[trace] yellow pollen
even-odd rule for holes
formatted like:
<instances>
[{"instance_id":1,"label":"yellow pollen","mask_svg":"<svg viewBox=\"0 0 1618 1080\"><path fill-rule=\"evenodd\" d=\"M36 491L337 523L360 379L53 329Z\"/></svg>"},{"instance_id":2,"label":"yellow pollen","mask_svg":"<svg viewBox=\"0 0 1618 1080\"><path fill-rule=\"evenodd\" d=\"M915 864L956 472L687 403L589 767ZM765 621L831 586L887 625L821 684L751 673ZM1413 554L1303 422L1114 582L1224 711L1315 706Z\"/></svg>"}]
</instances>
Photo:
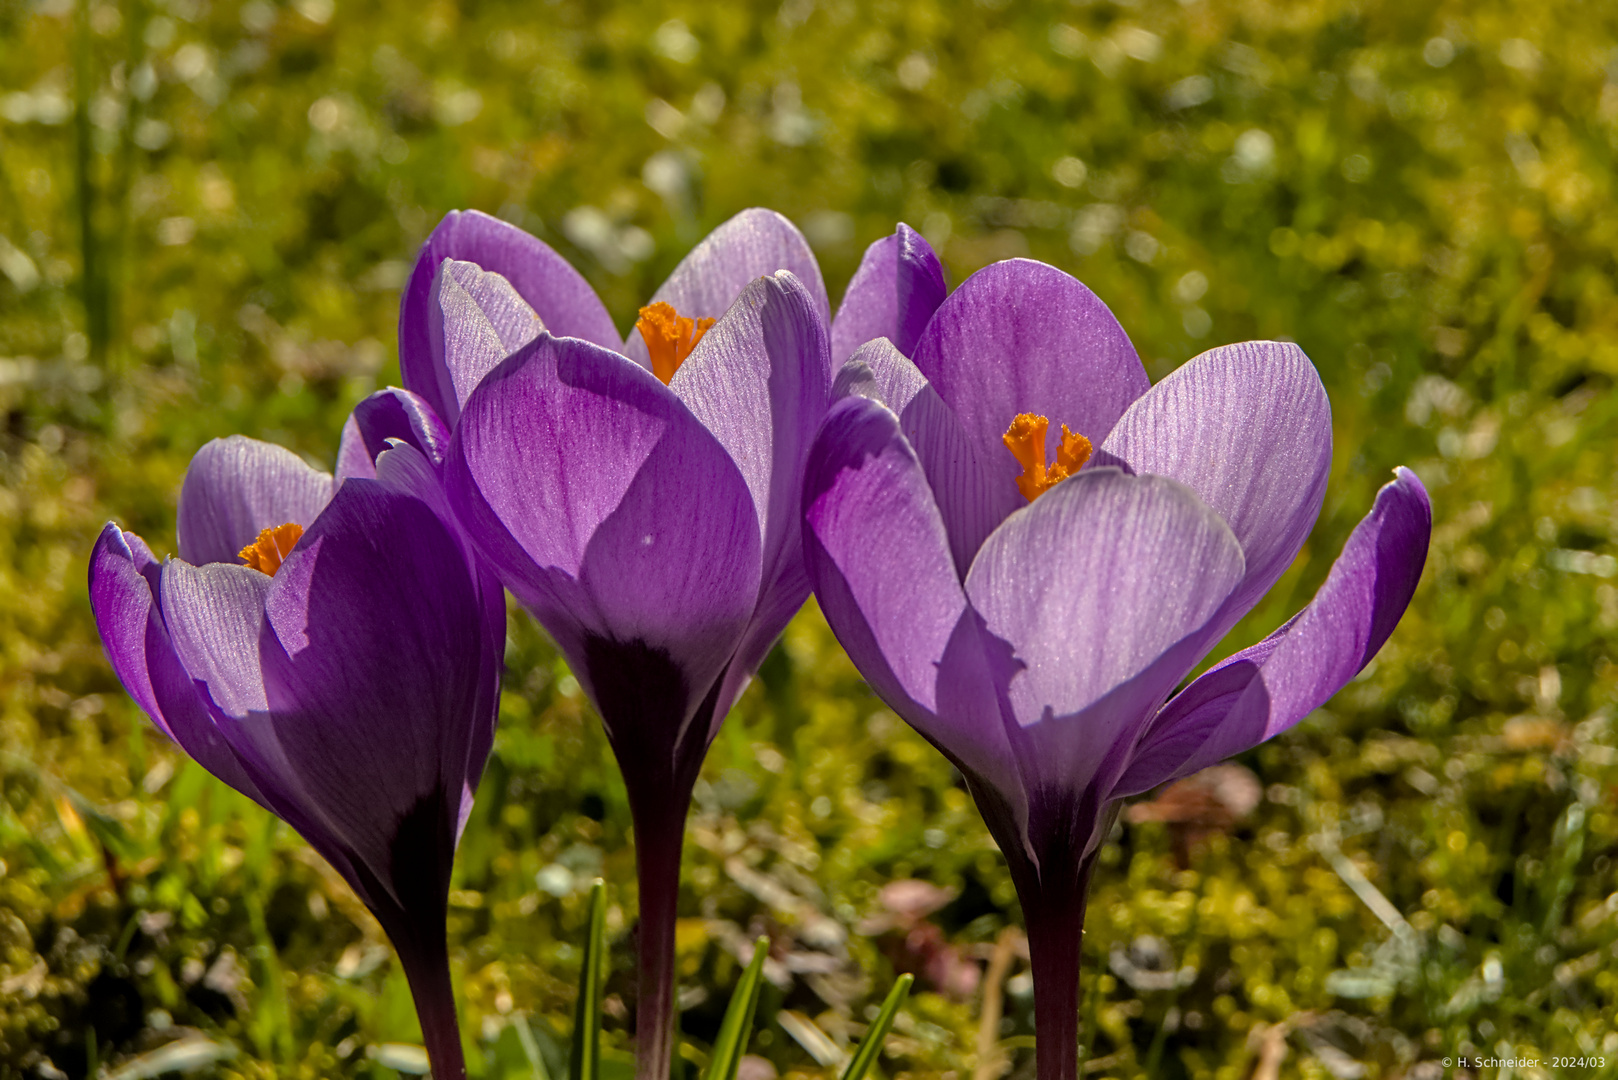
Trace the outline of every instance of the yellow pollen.
<instances>
[{"instance_id":1,"label":"yellow pollen","mask_svg":"<svg viewBox=\"0 0 1618 1080\"><path fill-rule=\"evenodd\" d=\"M660 301L640 309L636 328L641 333L651 359L653 373L666 385L703 336L716 323L714 318L692 318L680 316L671 304Z\"/></svg>"},{"instance_id":2,"label":"yellow pollen","mask_svg":"<svg viewBox=\"0 0 1618 1080\"><path fill-rule=\"evenodd\" d=\"M303 528L295 523L287 523L276 527L262 530L255 541L242 549L238 554L245 565L270 576L275 574L303 534Z\"/></svg>"},{"instance_id":3,"label":"yellow pollen","mask_svg":"<svg viewBox=\"0 0 1618 1080\"><path fill-rule=\"evenodd\" d=\"M1056 463L1050 466L1046 465L1045 444L1049 423L1047 417L1024 412L1015 418L1003 437L1003 442L1023 469L1023 474L1016 479L1018 489L1030 503L1060 482L1080 470L1092 454L1092 444L1085 436L1070 431L1064 423Z\"/></svg>"}]
</instances>

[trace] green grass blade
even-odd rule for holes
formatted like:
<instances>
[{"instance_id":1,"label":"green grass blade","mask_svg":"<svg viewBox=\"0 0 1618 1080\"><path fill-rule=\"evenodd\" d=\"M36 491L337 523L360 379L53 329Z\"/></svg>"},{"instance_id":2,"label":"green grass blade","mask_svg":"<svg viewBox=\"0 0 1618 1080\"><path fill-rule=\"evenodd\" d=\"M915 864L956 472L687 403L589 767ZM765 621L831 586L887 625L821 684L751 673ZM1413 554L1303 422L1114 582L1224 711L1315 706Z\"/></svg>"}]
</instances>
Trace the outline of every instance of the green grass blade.
<instances>
[{"instance_id":1,"label":"green grass blade","mask_svg":"<svg viewBox=\"0 0 1618 1080\"><path fill-rule=\"evenodd\" d=\"M736 1080L740 1062L749 1042L762 981L763 964L768 952L768 938L760 937L757 941L752 959L738 983L714 1043L707 1080Z\"/></svg>"},{"instance_id":2,"label":"green grass blade","mask_svg":"<svg viewBox=\"0 0 1618 1080\"><path fill-rule=\"evenodd\" d=\"M581 970L575 1017L572 1051L569 1064L569 1080L600 1080L600 1042L602 1022L602 1001L605 915L606 907L604 882L598 878L592 886L587 940Z\"/></svg>"},{"instance_id":3,"label":"green grass blade","mask_svg":"<svg viewBox=\"0 0 1618 1080\"><path fill-rule=\"evenodd\" d=\"M913 975L904 973L896 982L886 999L878 1015L869 1028L866 1035L842 1076L841 1080L862 1080L875 1062L900 1007L906 998L914 980Z\"/></svg>"}]
</instances>

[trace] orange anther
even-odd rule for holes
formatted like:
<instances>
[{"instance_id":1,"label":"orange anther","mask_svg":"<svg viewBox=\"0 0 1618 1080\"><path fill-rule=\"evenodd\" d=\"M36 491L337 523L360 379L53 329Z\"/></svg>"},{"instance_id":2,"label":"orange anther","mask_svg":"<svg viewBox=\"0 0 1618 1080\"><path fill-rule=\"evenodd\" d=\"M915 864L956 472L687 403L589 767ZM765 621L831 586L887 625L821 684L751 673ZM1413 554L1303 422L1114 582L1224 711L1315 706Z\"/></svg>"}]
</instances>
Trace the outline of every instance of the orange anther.
<instances>
[{"instance_id":1,"label":"orange anther","mask_svg":"<svg viewBox=\"0 0 1618 1080\"><path fill-rule=\"evenodd\" d=\"M270 576L274 575L303 534L303 528L295 523L287 523L276 527L262 530L255 541L242 549L238 554L245 565Z\"/></svg>"},{"instance_id":2,"label":"orange anther","mask_svg":"<svg viewBox=\"0 0 1618 1080\"><path fill-rule=\"evenodd\" d=\"M692 318L680 316L671 304L660 301L640 309L636 328L641 333L651 359L653 373L666 385L706 332L716 323L714 318Z\"/></svg>"},{"instance_id":3,"label":"orange anther","mask_svg":"<svg viewBox=\"0 0 1618 1080\"><path fill-rule=\"evenodd\" d=\"M1047 417L1024 412L1015 418L1003 436L1003 442L1024 470L1016 480L1019 490L1030 503L1061 481L1079 471L1091 455L1093 446L1085 436L1070 431L1064 423L1055 465L1046 466L1045 444L1049 423Z\"/></svg>"}]
</instances>

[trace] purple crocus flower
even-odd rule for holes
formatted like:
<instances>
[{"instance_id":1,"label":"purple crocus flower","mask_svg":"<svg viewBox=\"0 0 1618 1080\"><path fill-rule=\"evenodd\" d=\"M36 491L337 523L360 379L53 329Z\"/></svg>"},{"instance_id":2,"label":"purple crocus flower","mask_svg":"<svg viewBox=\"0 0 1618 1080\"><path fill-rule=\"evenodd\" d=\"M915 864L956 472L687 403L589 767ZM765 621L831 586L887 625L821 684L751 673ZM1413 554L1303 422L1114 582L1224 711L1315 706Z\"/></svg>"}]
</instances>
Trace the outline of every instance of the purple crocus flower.
<instances>
[{"instance_id":1,"label":"purple crocus flower","mask_svg":"<svg viewBox=\"0 0 1618 1080\"><path fill-rule=\"evenodd\" d=\"M674 924L685 816L702 759L722 720L810 589L801 556L800 485L808 447L829 403L831 372L825 295L813 257L791 223L768 211L747 211L721 227L690 254L642 312L636 333L623 342L577 274L536 239L478 214L451 215L428 241L405 300L400 343L406 381L454 421L445 480L455 512L501 579L550 633L599 712L623 772L634 821L640 886L638 1074L643 1080L666 1079L672 1053Z\"/></svg>"},{"instance_id":2,"label":"purple crocus flower","mask_svg":"<svg viewBox=\"0 0 1618 1080\"><path fill-rule=\"evenodd\" d=\"M1034 961L1038 1071L1042 1080L1069 1080L1076 1071L1079 948L1088 878L1117 801L1272 738L1328 699L1377 653L1411 598L1425 558L1432 515L1416 475L1401 468L1354 531L1314 601L1262 643L1224 660L1175 695L1176 686L1292 563L1320 509L1332 451L1329 405L1313 365L1290 343L1254 342L1211 350L1151 387L1129 340L1106 307L1078 281L1045 264L1018 259L976 273L942 303L914 342L914 363L886 340L866 343L837 377L840 394L811 450L804 492L806 558L821 607L838 638L877 694L958 765L1006 858L1023 906Z\"/></svg>"},{"instance_id":3,"label":"purple crocus flower","mask_svg":"<svg viewBox=\"0 0 1618 1080\"><path fill-rule=\"evenodd\" d=\"M412 394L384 390L361 403L348 423L335 479L285 449L238 436L212 441L195 455L182 488L178 525L180 557L158 562L140 537L107 524L89 562L91 603L113 669L154 723L213 774L287 821L336 868L378 919L397 949L413 992L436 1076L465 1077L448 967L445 921L452 857L492 743L504 641L504 595L453 521L438 476L447 436L436 416Z\"/></svg>"}]
</instances>

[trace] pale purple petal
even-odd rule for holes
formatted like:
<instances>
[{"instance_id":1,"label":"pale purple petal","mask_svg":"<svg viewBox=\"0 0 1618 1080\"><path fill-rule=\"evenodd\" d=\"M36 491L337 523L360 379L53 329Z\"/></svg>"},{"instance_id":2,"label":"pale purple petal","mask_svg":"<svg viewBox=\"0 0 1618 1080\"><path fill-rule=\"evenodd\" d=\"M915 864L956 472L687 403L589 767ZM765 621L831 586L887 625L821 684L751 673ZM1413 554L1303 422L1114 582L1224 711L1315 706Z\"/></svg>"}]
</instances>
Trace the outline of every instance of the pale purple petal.
<instances>
[{"instance_id":1,"label":"pale purple petal","mask_svg":"<svg viewBox=\"0 0 1618 1080\"><path fill-rule=\"evenodd\" d=\"M897 418L880 403L853 396L834 405L812 449L804 492L806 558L820 607L845 650L879 696L951 757L998 787L1015 790L1016 772L1002 722L936 505L917 457L901 435ZM946 663L947 651L959 654Z\"/></svg>"},{"instance_id":2,"label":"pale purple petal","mask_svg":"<svg viewBox=\"0 0 1618 1080\"><path fill-rule=\"evenodd\" d=\"M957 417L911 362L887 339L877 339L861 346L840 373L833 397L857 393L880 400L899 416L901 429L921 462L945 525L958 574L963 578L984 539L1012 512L1026 504L1015 484L1003 484L996 469L984 464Z\"/></svg>"},{"instance_id":3,"label":"pale purple petal","mask_svg":"<svg viewBox=\"0 0 1618 1080\"><path fill-rule=\"evenodd\" d=\"M1244 550L1247 572L1211 632L1220 637L1267 592L1300 551L1322 504L1331 457L1331 407L1313 365L1295 344L1272 342L1252 342L1213 349L1191 360L1155 386L1132 405L1101 447L1103 455L1123 462L1136 473L1167 476L1186 484L1227 521Z\"/></svg>"},{"instance_id":4,"label":"pale purple petal","mask_svg":"<svg viewBox=\"0 0 1618 1080\"><path fill-rule=\"evenodd\" d=\"M893 234L870 244L841 302L832 325L831 337L833 361L840 364L850 358L861 345L878 338L887 338L906 356L913 350L929 320L946 295L943 267L930 246L919 234L901 222Z\"/></svg>"},{"instance_id":5,"label":"pale purple petal","mask_svg":"<svg viewBox=\"0 0 1618 1080\"><path fill-rule=\"evenodd\" d=\"M442 350L442 363L436 367L438 403L433 406L452 428L467 397L483 377L505 357L533 340L545 328L534 311L503 276L468 262L446 259L440 265L432 286L427 309L431 341Z\"/></svg>"},{"instance_id":6,"label":"pale purple petal","mask_svg":"<svg viewBox=\"0 0 1618 1080\"><path fill-rule=\"evenodd\" d=\"M401 300L399 343L402 378L408 388L421 395L449 422L447 391L454 386L446 378L442 340L430 328L434 279L446 258L472 263L504 277L534 312L544 327L555 336L577 337L616 350L622 341L607 311L586 280L549 246L519 228L477 211L451 211L435 229L421 251Z\"/></svg>"},{"instance_id":7,"label":"pale purple petal","mask_svg":"<svg viewBox=\"0 0 1618 1080\"><path fill-rule=\"evenodd\" d=\"M195 566L180 560L168 560L163 569L160 605L179 661L194 680L202 684L220 716L237 720L267 709L259 645L265 628L264 603L274 578L248 566L217 563Z\"/></svg>"},{"instance_id":8,"label":"pale purple petal","mask_svg":"<svg viewBox=\"0 0 1618 1080\"><path fill-rule=\"evenodd\" d=\"M160 729L173 737L168 724L154 697L146 660L147 625L154 608L153 585L159 568L137 535L123 532L110 521L103 529L90 555L89 586L91 606L111 667L129 693Z\"/></svg>"},{"instance_id":9,"label":"pale purple petal","mask_svg":"<svg viewBox=\"0 0 1618 1080\"><path fill-rule=\"evenodd\" d=\"M1048 460L1054 460L1062 424L1099 445L1131 403L1150 387L1133 345L1104 303L1076 279L1046 264L1020 259L992 264L967 279L940 305L912 354L918 368L957 417L992 482L1014 490L1021 469L1003 443L1003 435L1019 413L1035 413L1049 419Z\"/></svg>"},{"instance_id":10,"label":"pale purple petal","mask_svg":"<svg viewBox=\"0 0 1618 1080\"><path fill-rule=\"evenodd\" d=\"M1379 493L1372 511L1355 529L1312 603L1269 638L1212 668L1168 703L1137 750L1132 765L1113 791L1115 798L1137 793L1250 748L1292 726L1331 697L1375 656L1407 607L1423 568L1431 529L1431 509L1425 489L1415 474L1403 468Z\"/></svg>"},{"instance_id":11,"label":"pale purple petal","mask_svg":"<svg viewBox=\"0 0 1618 1080\"><path fill-rule=\"evenodd\" d=\"M639 642L667 652L687 675L693 710L728 662L757 599L760 580L760 532L749 489L725 450L666 386L625 358L582 342L542 337L501 364L474 392L452 440L446 484L459 517L504 581L552 633L589 687L583 652L590 637Z\"/></svg>"},{"instance_id":12,"label":"pale purple petal","mask_svg":"<svg viewBox=\"0 0 1618 1080\"><path fill-rule=\"evenodd\" d=\"M830 325L830 307L817 261L802 234L789 220L774 211L756 208L742 211L714 230L686 256L648 303L667 302L684 318L720 318L751 281L784 270L790 271L807 290L824 325ZM641 335L632 329L623 345L625 353L641 366L649 368L649 357Z\"/></svg>"},{"instance_id":13,"label":"pale purple petal","mask_svg":"<svg viewBox=\"0 0 1618 1080\"><path fill-rule=\"evenodd\" d=\"M423 399L407 390L390 387L371 394L357 405L344 424L337 462L336 475L338 482L353 477L374 478L376 474L376 458L388 449L390 440L400 440L414 447L435 465L441 463L450 438L443 423Z\"/></svg>"},{"instance_id":14,"label":"pale purple petal","mask_svg":"<svg viewBox=\"0 0 1618 1080\"><path fill-rule=\"evenodd\" d=\"M987 632L1009 644L1022 671L1010 680L1009 699L1019 724L1028 727L1082 711L1144 671L1176 643L1196 633L1215 614L1241 578L1244 564L1240 546L1223 520L1186 487L1161 477L1134 477L1115 469L1087 470L1055 487L1002 525L984 544L965 582L966 595L985 620ZM1161 701L1185 672L1162 672L1165 682L1153 692ZM1097 745L1110 745L1110 739L1097 737Z\"/></svg>"},{"instance_id":15,"label":"pale purple petal","mask_svg":"<svg viewBox=\"0 0 1618 1080\"><path fill-rule=\"evenodd\" d=\"M804 465L812 440L829 405L831 368L826 332L811 295L791 273L783 272L753 281L676 372L668 387L725 448L750 490L761 530L762 584L756 610L729 670L715 710L714 731L785 625L810 593L801 552L801 496Z\"/></svg>"},{"instance_id":16,"label":"pale purple petal","mask_svg":"<svg viewBox=\"0 0 1618 1080\"><path fill-rule=\"evenodd\" d=\"M240 551L255 540L262 530L293 522L307 529L332 496L333 476L307 464L293 452L279 446L235 435L212 441L200 449L190 462L180 495L177 526L180 558L193 564L238 561Z\"/></svg>"}]
</instances>

